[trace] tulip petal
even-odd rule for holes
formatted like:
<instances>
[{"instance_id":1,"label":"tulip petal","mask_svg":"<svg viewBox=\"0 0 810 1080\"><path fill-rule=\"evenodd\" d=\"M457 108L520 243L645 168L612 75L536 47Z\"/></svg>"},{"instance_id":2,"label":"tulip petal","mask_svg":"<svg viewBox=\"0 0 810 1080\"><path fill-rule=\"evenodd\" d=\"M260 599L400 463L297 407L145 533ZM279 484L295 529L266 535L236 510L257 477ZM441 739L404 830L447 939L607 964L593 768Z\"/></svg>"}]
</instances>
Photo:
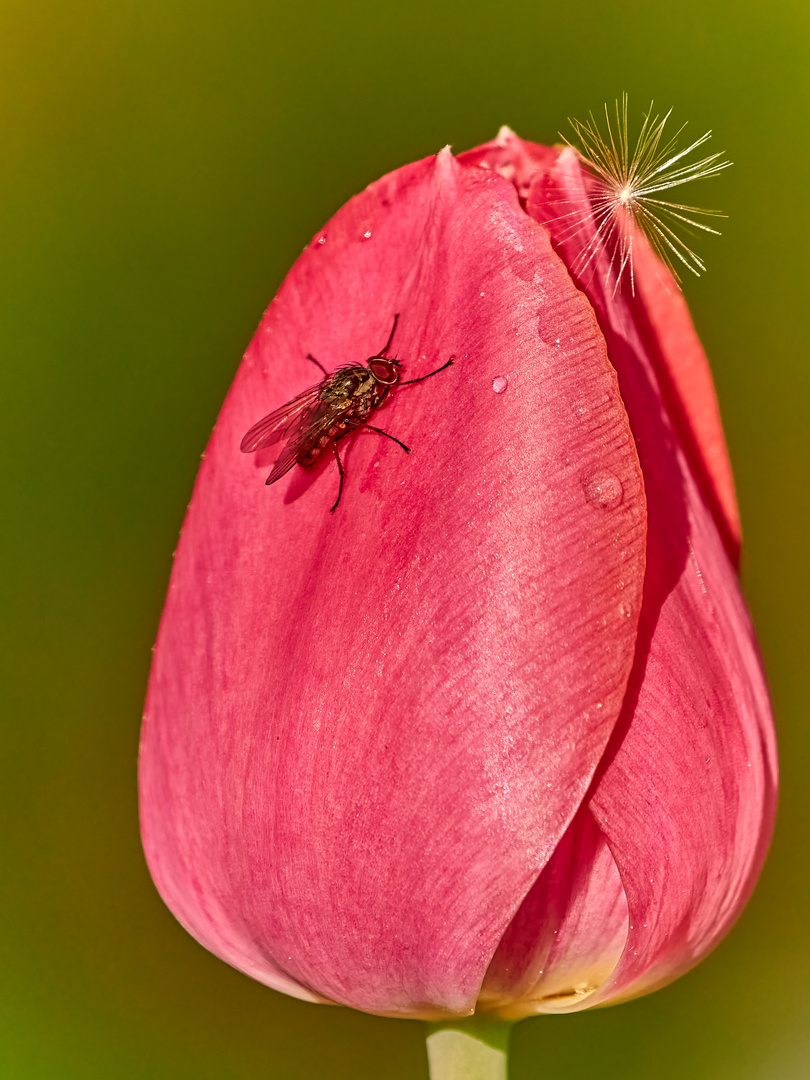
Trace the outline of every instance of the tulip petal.
<instances>
[{"instance_id":1,"label":"tulip petal","mask_svg":"<svg viewBox=\"0 0 810 1080\"><path fill-rule=\"evenodd\" d=\"M631 997L667 982L696 963L723 935L739 913L760 870L773 825L776 794L776 762L771 711L762 667L713 494L706 495L705 474L695 469L692 436L669 415L671 401L663 391L636 300L603 285L607 278L604 265L591 268L588 289L618 375L642 462L648 506L647 569L636 659L623 711L588 802L617 862L629 903L630 931L625 951L611 978L586 1004ZM579 166L572 153L564 153L548 175L535 175L526 205L535 218L546 220L554 237L553 205L560 199L570 204L582 196ZM654 294L651 275L660 281L658 265L645 256L636 266L640 298ZM575 273L582 239L558 230L557 249ZM688 386L692 375L676 376L672 382ZM695 359L687 348L685 362L688 368ZM678 365L674 351L666 362Z\"/></svg>"},{"instance_id":2,"label":"tulip petal","mask_svg":"<svg viewBox=\"0 0 810 1080\"><path fill-rule=\"evenodd\" d=\"M695 331L685 300L669 270L655 255L643 235L637 233L634 239L634 272L636 295L623 297L631 310L640 337L654 367L670 419L678 434L679 442L701 494L711 512L728 554L735 567L739 561L741 531L733 478L711 374L705 353Z\"/></svg>"},{"instance_id":3,"label":"tulip petal","mask_svg":"<svg viewBox=\"0 0 810 1080\"><path fill-rule=\"evenodd\" d=\"M776 798L776 755L768 694L753 633L728 557L696 485L687 481L691 524L688 562L653 626L648 626L643 608L640 639L650 638L649 654L634 668L625 711L590 803L618 864L628 898L631 927L625 954L599 997L623 1000L664 984L692 967L722 938L741 911L761 870L773 827Z\"/></svg>"},{"instance_id":4,"label":"tulip petal","mask_svg":"<svg viewBox=\"0 0 810 1080\"><path fill-rule=\"evenodd\" d=\"M739 563L740 525L733 479L710 368L683 297L669 269L655 255L643 234L636 229L632 240L634 291L629 286L629 266L621 288L647 355L655 369L668 414L704 498L711 509L731 560ZM593 260L580 257L595 232L587 214L588 201L582 184L568 182L580 172L576 153L571 147L561 150L524 141L504 126L495 140L460 155L460 160L494 170L514 184L523 203L533 200L528 209L535 219L548 226L555 244L568 254L568 265L590 298L601 297L604 306L613 290L616 276L607 275L603 257L598 269Z\"/></svg>"},{"instance_id":5,"label":"tulip petal","mask_svg":"<svg viewBox=\"0 0 810 1080\"><path fill-rule=\"evenodd\" d=\"M565 1011L589 998L611 975L624 949L628 934L628 907L623 885L615 860L587 805L582 807L511 922L490 965L479 998L479 1008L495 1011L506 1018L516 1019L535 1014Z\"/></svg>"},{"instance_id":6,"label":"tulip petal","mask_svg":"<svg viewBox=\"0 0 810 1080\"><path fill-rule=\"evenodd\" d=\"M619 714L633 660L644 572L645 497L627 414L593 312L550 247L547 234L522 211L512 185L480 168L460 165L446 152L382 178L342 209L299 259L261 323L216 424L182 532L155 652L141 750L142 831L149 867L166 902L199 941L249 974L288 992L389 1014L433 1016L469 1013L500 937L576 814ZM415 449L410 457L371 431L342 443L347 472L342 503L330 516L337 480L332 465L264 486L276 449L245 457L239 441L257 419L317 380L308 352L328 368L360 362L383 346L397 312L401 316L392 349L409 379L426 374L454 355L455 365L421 385L397 390L377 422Z\"/></svg>"}]
</instances>

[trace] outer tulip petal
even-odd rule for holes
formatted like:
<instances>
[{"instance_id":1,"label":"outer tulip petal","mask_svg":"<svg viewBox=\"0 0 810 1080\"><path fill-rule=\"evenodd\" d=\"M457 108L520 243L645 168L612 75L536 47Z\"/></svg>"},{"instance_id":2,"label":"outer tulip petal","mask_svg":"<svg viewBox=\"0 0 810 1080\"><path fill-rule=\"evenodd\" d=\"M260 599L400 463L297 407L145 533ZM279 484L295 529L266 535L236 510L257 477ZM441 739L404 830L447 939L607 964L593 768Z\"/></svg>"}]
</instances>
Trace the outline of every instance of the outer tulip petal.
<instances>
[{"instance_id":1,"label":"outer tulip petal","mask_svg":"<svg viewBox=\"0 0 810 1080\"><path fill-rule=\"evenodd\" d=\"M493 1010L510 1019L541 1013L567 1011L569 1006L582 1003L604 983L616 967L628 938L628 909L624 888L616 863L600 829L586 804L579 812L509 926L490 965L479 999L479 1007Z\"/></svg>"},{"instance_id":2,"label":"outer tulip petal","mask_svg":"<svg viewBox=\"0 0 810 1080\"><path fill-rule=\"evenodd\" d=\"M610 982L597 997L628 998L669 981L690 968L716 944L738 916L761 869L772 831L776 797L776 757L768 698L754 636L728 558L695 484L688 483L690 514L690 555L679 582L666 600L654 628L644 624L643 637L651 636L649 656L633 670L626 711L590 803L617 861L628 897L631 925L626 951Z\"/></svg>"},{"instance_id":3,"label":"outer tulip petal","mask_svg":"<svg viewBox=\"0 0 810 1080\"><path fill-rule=\"evenodd\" d=\"M236 966L280 989L382 1013L427 1016L472 1011L484 973L506 927L577 812L620 711L633 659L644 566L645 499L635 448L612 368L591 309L506 181L443 154L386 176L343 208L295 265L254 338L212 435L181 537L155 654L141 748L142 829L149 867L165 900L195 937ZM271 455L242 456L239 439L255 421L314 381L308 351L330 368L369 357L386 340L395 312L402 314L393 347L409 379L428 372L454 353L457 364L425 384L399 390L378 423L415 448L411 458L374 433L358 434L345 453L349 477L336 514L327 513L337 487L333 466L265 488ZM507 393L492 393L497 377L508 379Z\"/></svg>"},{"instance_id":4,"label":"outer tulip petal","mask_svg":"<svg viewBox=\"0 0 810 1080\"><path fill-rule=\"evenodd\" d=\"M666 403L669 417L678 434L679 443L703 498L711 512L728 554L735 566L739 562L740 524L732 473L710 369L704 351L695 331L686 303L669 270L655 255L642 235L638 233L634 239L634 270L636 297L624 295L645 350L655 369L660 389Z\"/></svg>"},{"instance_id":5,"label":"outer tulip petal","mask_svg":"<svg viewBox=\"0 0 810 1080\"><path fill-rule=\"evenodd\" d=\"M633 322L655 371L667 411L702 494L713 513L729 554L736 566L739 557L740 525L732 474L709 365L681 293L670 271L654 254L642 233L636 231L633 241L635 297L624 282L624 299L632 312ZM460 155L460 160L492 169L511 181L525 204L533 188L533 215L549 227L556 242L570 252L572 269L593 232L584 223L578 228L580 208L587 208L587 197L581 185L565 180L578 175L579 167L575 151L547 147L524 141L504 126L494 141ZM603 273L597 272L592 260L583 266L580 260L576 275L590 298L594 295L607 299Z\"/></svg>"},{"instance_id":6,"label":"outer tulip petal","mask_svg":"<svg viewBox=\"0 0 810 1080\"><path fill-rule=\"evenodd\" d=\"M670 980L690 967L716 943L739 913L761 867L773 823L776 786L776 764L769 701L757 649L717 514L722 482L706 497L705 473L694 467L692 432L670 420L669 398L660 385L655 359L649 353L648 323L638 324L638 304L604 287L604 266L589 271L588 290L607 341L640 452L648 503L647 570L635 665L624 709L589 802L616 860L629 901L630 931L627 947L611 978L586 1004L633 996ZM549 176L535 176L527 209L538 219L551 219L554 200L578 198L579 167L573 154L563 154ZM560 227L557 248L573 269L583 239L566 235ZM660 271L647 257L637 265L641 297L651 294L650 275ZM681 378L674 353L669 353L674 385L690 385L690 373ZM695 357L687 348L685 360L689 369Z\"/></svg>"}]
</instances>

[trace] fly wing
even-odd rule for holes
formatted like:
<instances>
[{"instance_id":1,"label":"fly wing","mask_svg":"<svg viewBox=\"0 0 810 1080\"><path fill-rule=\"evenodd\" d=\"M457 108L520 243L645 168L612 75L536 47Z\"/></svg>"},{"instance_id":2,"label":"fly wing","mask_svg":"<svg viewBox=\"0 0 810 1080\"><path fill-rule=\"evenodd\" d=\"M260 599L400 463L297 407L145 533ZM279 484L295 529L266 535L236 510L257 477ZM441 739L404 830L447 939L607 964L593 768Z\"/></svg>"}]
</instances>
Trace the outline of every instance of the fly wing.
<instances>
[{"instance_id":1,"label":"fly wing","mask_svg":"<svg viewBox=\"0 0 810 1080\"><path fill-rule=\"evenodd\" d=\"M311 411L303 413L293 427L286 432L287 442L266 481L267 486L273 483L289 471L301 456L312 451L323 434L327 432L348 411L348 407L337 408L331 403L319 400Z\"/></svg>"},{"instance_id":2,"label":"fly wing","mask_svg":"<svg viewBox=\"0 0 810 1080\"><path fill-rule=\"evenodd\" d=\"M295 434L309 427L309 414L322 403L320 395L323 383L309 388L278 409L262 418L246 433L241 442L240 448L243 453L255 452L275 444L287 436L291 428L295 429L289 441L295 445L298 441Z\"/></svg>"},{"instance_id":3,"label":"fly wing","mask_svg":"<svg viewBox=\"0 0 810 1080\"><path fill-rule=\"evenodd\" d=\"M299 453L299 444L297 440L291 439L284 448L281 454L274 464L274 467L265 482L268 485L272 484L286 474L296 463Z\"/></svg>"}]
</instances>

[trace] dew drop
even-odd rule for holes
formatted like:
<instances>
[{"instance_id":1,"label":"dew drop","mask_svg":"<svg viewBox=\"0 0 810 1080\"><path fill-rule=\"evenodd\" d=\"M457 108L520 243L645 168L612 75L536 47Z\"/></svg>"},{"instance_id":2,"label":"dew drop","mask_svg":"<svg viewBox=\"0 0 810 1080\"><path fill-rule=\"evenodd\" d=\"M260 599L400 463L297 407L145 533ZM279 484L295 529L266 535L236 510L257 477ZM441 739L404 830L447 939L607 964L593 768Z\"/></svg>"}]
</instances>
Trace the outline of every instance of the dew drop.
<instances>
[{"instance_id":1,"label":"dew drop","mask_svg":"<svg viewBox=\"0 0 810 1080\"><path fill-rule=\"evenodd\" d=\"M509 384L507 376L499 375L493 380L492 387L493 391L497 394L502 394L507 389Z\"/></svg>"},{"instance_id":2,"label":"dew drop","mask_svg":"<svg viewBox=\"0 0 810 1080\"><path fill-rule=\"evenodd\" d=\"M317 242L319 245L323 245L326 241L326 235L325 233L320 235Z\"/></svg>"},{"instance_id":3,"label":"dew drop","mask_svg":"<svg viewBox=\"0 0 810 1080\"><path fill-rule=\"evenodd\" d=\"M620 505L623 499L623 488L620 480L614 473L602 472L590 476L584 479L582 483L585 496L588 502L602 509L612 509Z\"/></svg>"},{"instance_id":4,"label":"dew drop","mask_svg":"<svg viewBox=\"0 0 810 1080\"><path fill-rule=\"evenodd\" d=\"M365 240L366 240L370 239L372 234L370 230L366 230L363 234L362 238L360 239Z\"/></svg>"}]
</instances>

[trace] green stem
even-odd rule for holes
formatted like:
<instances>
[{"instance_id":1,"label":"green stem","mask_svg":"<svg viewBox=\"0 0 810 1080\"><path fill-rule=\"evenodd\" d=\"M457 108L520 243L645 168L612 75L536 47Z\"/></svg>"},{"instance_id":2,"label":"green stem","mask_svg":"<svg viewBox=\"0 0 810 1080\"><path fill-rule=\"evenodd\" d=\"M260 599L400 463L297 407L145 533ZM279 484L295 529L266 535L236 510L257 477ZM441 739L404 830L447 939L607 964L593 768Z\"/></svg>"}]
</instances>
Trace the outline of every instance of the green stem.
<instances>
[{"instance_id":1,"label":"green stem","mask_svg":"<svg viewBox=\"0 0 810 1080\"><path fill-rule=\"evenodd\" d=\"M457 1020L428 1024L427 1046L430 1080L507 1080L508 1044L512 1022L493 1018L473 1017L466 1020Z\"/></svg>"}]
</instances>

